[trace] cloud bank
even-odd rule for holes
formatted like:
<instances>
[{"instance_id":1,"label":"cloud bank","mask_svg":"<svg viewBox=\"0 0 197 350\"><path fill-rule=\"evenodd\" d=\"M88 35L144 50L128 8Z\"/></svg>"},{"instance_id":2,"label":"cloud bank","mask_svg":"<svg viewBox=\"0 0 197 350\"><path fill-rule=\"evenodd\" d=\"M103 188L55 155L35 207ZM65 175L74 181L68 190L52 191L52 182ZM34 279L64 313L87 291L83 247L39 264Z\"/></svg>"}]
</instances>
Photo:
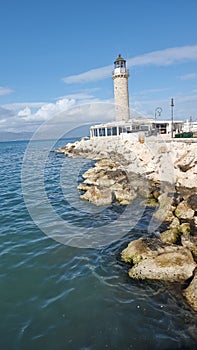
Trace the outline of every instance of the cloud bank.
<instances>
[{"instance_id":1,"label":"cloud bank","mask_svg":"<svg viewBox=\"0 0 197 350\"><path fill-rule=\"evenodd\" d=\"M152 52L132 58L127 60L127 67L142 66L153 65L160 66L164 66L171 65L176 63L180 63L192 61L197 61L197 45L193 45L191 46L185 46L181 47L169 48L162 50ZM87 82L102 80L111 76L112 69L112 65L101 67L102 68L93 69L83 73L66 77L63 79L65 83L69 84L74 83L89 83Z\"/></svg>"}]
</instances>

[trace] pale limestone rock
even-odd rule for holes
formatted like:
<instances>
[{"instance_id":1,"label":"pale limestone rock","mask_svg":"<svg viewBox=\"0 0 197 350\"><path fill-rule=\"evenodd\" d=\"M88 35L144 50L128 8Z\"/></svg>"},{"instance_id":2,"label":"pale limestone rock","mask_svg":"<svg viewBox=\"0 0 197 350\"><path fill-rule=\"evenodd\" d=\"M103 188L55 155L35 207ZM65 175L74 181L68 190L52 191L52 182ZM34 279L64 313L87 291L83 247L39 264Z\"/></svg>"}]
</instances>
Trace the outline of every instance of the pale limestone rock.
<instances>
[{"instance_id":1,"label":"pale limestone rock","mask_svg":"<svg viewBox=\"0 0 197 350\"><path fill-rule=\"evenodd\" d=\"M99 189L95 186L91 186L84 194L79 197L82 199L84 199L93 203L98 206L103 205L108 205L112 203L112 193L110 189Z\"/></svg>"},{"instance_id":2,"label":"pale limestone rock","mask_svg":"<svg viewBox=\"0 0 197 350\"><path fill-rule=\"evenodd\" d=\"M182 223L179 227L180 234L181 232L183 235L187 235L188 236L189 235L191 230L190 227L190 223Z\"/></svg>"},{"instance_id":3,"label":"pale limestone rock","mask_svg":"<svg viewBox=\"0 0 197 350\"><path fill-rule=\"evenodd\" d=\"M154 215L159 221L164 222L171 222L174 218L173 212L175 208L172 204L173 204L173 198L168 196L168 193L162 193L158 198L159 203L159 207L158 209L154 214Z\"/></svg>"},{"instance_id":4,"label":"pale limestone rock","mask_svg":"<svg viewBox=\"0 0 197 350\"><path fill-rule=\"evenodd\" d=\"M116 168L116 163L109 158L102 158L104 159L100 159L95 165L96 168L107 168L109 169Z\"/></svg>"},{"instance_id":5,"label":"pale limestone rock","mask_svg":"<svg viewBox=\"0 0 197 350\"><path fill-rule=\"evenodd\" d=\"M134 191L123 189L118 190L114 189L113 190L115 197L115 198L120 204L125 205L129 204L130 203L137 197L137 193Z\"/></svg>"},{"instance_id":6,"label":"pale limestone rock","mask_svg":"<svg viewBox=\"0 0 197 350\"><path fill-rule=\"evenodd\" d=\"M190 250L193 254L196 259L197 257L197 237L195 236L190 235L186 233L185 233L181 235L181 241L182 245Z\"/></svg>"},{"instance_id":7,"label":"pale limestone rock","mask_svg":"<svg viewBox=\"0 0 197 350\"><path fill-rule=\"evenodd\" d=\"M178 229L180 225L180 222L178 218L176 217L174 217L170 225L169 224L169 228L174 229Z\"/></svg>"},{"instance_id":8,"label":"pale limestone rock","mask_svg":"<svg viewBox=\"0 0 197 350\"><path fill-rule=\"evenodd\" d=\"M178 218L187 219L192 219L194 215L194 210L189 207L187 203L187 201L184 201L180 202L175 210L175 214Z\"/></svg>"},{"instance_id":9,"label":"pale limestone rock","mask_svg":"<svg viewBox=\"0 0 197 350\"><path fill-rule=\"evenodd\" d=\"M176 228L173 228L169 229L165 231L160 234L160 238L162 242L175 244L176 243L180 233L179 234L179 230Z\"/></svg>"},{"instance_id":10,"label":"pale limestone rock","mask_svg":"<svg viewBox=\"0 0 197 350\"><path fill-rule=\"evenodd\" d=\"M130 242L127 248L123 250L121 255L123 260L128 263L128 262L135 265L129 270L129 276L136 279L152 279L170 281L184 281L191 277L196 266L196 263L195 263L191 253L188 249L183 247L161 242L159 239L144 238L140 238L140 239Z\"/></svg>"},{"instance_id":11,"label":"pale limestone rock","mask_svg":"<svg viewBox=\"0 0 197 350\"><path fill-rule=\"evenodd\" d=\"M84 184L85 183L82 183L78 185L77 188L79 191L87 191L89 188L89 186Z\"/></svg>"},{"instance_id":12,"label":"pale limestone rock","mask_svg":"<svg viewBox=\"0 0 197 350\"><path fill-rule=\"evenodd\" d=\"M196 265L193 261L192 255L190 251L184 248L180 248L179 250L161 254L157 256L153 259L149 259L143 260L137 264L132 267L129 271L129 276L135 279L149 279L169 281L173 282L174 281L184 281L191 277L194 269Z\"/></svg>"}]
</instances>

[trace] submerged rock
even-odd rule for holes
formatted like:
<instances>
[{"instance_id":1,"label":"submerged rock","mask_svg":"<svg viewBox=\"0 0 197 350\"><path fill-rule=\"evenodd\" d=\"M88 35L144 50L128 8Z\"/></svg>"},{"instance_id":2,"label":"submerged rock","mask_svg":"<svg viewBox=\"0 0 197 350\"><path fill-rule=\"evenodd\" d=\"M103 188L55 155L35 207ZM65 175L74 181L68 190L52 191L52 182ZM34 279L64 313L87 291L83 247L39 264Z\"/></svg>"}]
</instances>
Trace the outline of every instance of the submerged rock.
<instances>
[{"instance_id":1,"label":"submerged rock","mask_svg":"<svg viewBox=\"0 0 197 350\"><path fill-rule=\"evenodd\" d=\"M194 277L192 281L189 285L183 292L183 294L187 301L192 307L196 312L197 310L197 270L196 268L194 275Z\"/></svg>"}]
</instances>

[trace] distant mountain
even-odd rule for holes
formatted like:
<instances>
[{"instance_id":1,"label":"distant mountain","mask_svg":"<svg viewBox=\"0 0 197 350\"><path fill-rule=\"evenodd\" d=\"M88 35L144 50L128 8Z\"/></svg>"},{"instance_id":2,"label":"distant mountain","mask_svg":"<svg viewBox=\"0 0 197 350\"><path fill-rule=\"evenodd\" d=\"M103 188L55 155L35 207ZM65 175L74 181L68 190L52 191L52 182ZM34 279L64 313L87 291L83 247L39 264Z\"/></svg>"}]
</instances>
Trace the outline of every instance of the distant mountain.
<instances>
[{"instance_id":1,"label":"distant mountain","mask_svg":"<svg viewBox=\"0 0 197 350\"><path fill-rule=\"evenodd\" d=\"M0 132L0 142L13 141L17 141L30 140L34 133L32 132L22 132L18 133L14 132ZM81 137L90 135L89 134L89 129L91 125L91 124L87 125L84 125L74 128L68 132L66 132L64 136L60 137L62 138ZM43 135L41 134L39 134L39 139L45 140L46 139L53 139L53 132L52 135L48 133L47 134L43 133ZM37 139L36 136L37 135L34 135L35 139Z\"/></svg>"},{"instance_id":2,"label":"distant mountain","mask_svg":"<svg viewBox=\"0 0 197 350\"><path fill-rule=\"evenodd\" d=\"M32 137L33 133L29 132L13 133L15 132L0 132L0 142L11 141L19 141L28 140Z\"/></svg>"}]
</instances>

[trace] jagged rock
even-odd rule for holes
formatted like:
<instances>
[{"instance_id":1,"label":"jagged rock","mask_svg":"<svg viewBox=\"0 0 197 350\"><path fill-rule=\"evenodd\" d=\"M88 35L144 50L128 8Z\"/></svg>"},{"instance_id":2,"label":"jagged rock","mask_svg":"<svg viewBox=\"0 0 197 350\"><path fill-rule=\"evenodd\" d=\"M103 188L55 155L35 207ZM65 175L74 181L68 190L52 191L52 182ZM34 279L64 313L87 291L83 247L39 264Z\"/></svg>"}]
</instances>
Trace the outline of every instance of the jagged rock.
<instances>
[{"instance_id":1,"label":"jagged rock","mask_svg":"<svg viewBox=\"0 0 197 350\"><path fill-rule=\"evenodd\" d=\"M195 194L191 195L187 200L187 203L189 207L195 211L197 211L197 194Z\"/></svg>"},{"instance_id":2,"label":"jagged rock","mask_svg":"<svg viewBox=\"0 0 197 350\"><path fill-rule=\"evenodd\" d=\"M144 200L141 202L141 205L144 205L148 207L158 207L158 202L154 199L156 198L148 198Z\"/></svg>"},{"instance_id":3,"label":"jagged rock","mask_svg":"<svg viewBox=\"0 0 197 350\"><path fill-rule=\"evenodd\" d=\"M169 226L170 229L179 229L180 223L179 219L177 217L173 217L173 219Z\"/></svg>"},{"instance_id":4,"label":"jagged rock","mask_svg":"<svg viewBox=\"0 0 197 350\"><path fill-rule=\"evenodd\" d=\"M196 312L197 310L197 270L196 268L194 275L194 277L192 281L189 285L183 292L183 294L187 301Z\"/></svg>"},{"instance_id":5,"label":"jagged rock","mask_svg":"<svg viewBox=\"0 0 197 350\"><path fill-rule=\"evenodd\" d=\"M135 265L129 270L129 276L136 279L152 279L170 281L184 281L191 277L196 266L196 263L195 263L191 253L188 249L184 247L166 243L162 242L158 238L152 239L141 238L128 244L127 248L122 251L122 259L126 262L131 263Z\"/></svg>"},{"instance_id":6,"label":"jagged rock","mask_svg":"<svg viewBox=\"0 0 197 350\"><path fill-rule=\"evenodd\" d=\"M195 213L193 209L192 209L188 206L187 201L183 201L179 203L175 211L175 215L179 218L192 220L191 219L193 218L194 214Z\"/></svg>"},{"instance_id":7,"label":"jagged rock","mask_svg":"<svg viewBox=\"0 0 197 350\"><path fill-rule=\"evenodd\" d=\"M158 209L154 214L154 215L159 221L164 222L171 222L174 218L173 212L175 208L176 207L172 206L173 200L173 198L168 196L168 194L166 193L164 193L158 197L159 204L159 208Z\"/></svg>"},{"instance_id":8,"label":"jagged rock","mask_svg":"<svg viewBox=\"0 0 197 350\"><path fill-rule=\"evenodd\" d=\"M186 152L186 153L181 156L175 163L182 172L186 172L187 171L193 167L194 167L195 163L195 155L191 154L188 149Z\"/></svg>"},{"instance_id":9,"label":"jagged rock","mask_svg":"<svg viewBox=\"0 0 197 350\"><path fill-rule=\"evenodd\" d=\"M104 177L99 177L97 180L96 185L97 183L97 186L109 188L113 185L114 185L115 181L112 179L111 179L106 175L102 176Z\"/></svg>"},{"instance_id":10,"label":"jagged rock","mask_svg":"<svg viewBox=\"0 0 197 350\"><path fill-rule=\"evenodd\" d=\"M112 200L113 198L111 190L106 188L104 189L99 189L99 188L95 186L91 186L84 194L79 197L82 199L84 199L93 203L98 206L101 205L108 205L112 203Z\"/></svg>"},{"instance_id":11,"label":"jagged rock","mask_svg":"<svg viewBox=\"0 0 197 350\"><path fill-rule=\"evenodd\" d=\"M133 201L137 196L137 194L136 192L132 190L120 189L116 190L113 186L113 192L117 201L118 202L122 205L127 205Z\"/></svg>"},{"instance_id":12,"label":"jagged rock","mask_svg":"<svg viewBox=\"0 0 197 350\"><path fill-rule=\"evenodd\" d=\"M109 158L104 158L102 159L101 159L94 165L98 168L104 168L111 169L116 168L117 164Z\"/></svg>"},{"instance_id":13,"label":"jagged rock","mask_svg":"<svg viewBox=\"0 0 197 350\"><path fill-rule=\"evenodd\" d=\"M181 242L183 246L189 249L192 253L195 260L197 260L197 237L190 235L189 235L186 233L181 235Z\"/></svg>"},{"instance_id":14,"label":"jagged rock","mask_svg":"<svg viewBox=\"0 0 197 350\"><path fill-rule=\"evenodd\" d=\"M77 188L79 191L87 191L90 187L87 185L83 183L82 183L78 185Z\"/></svg>"},{"instance_id":15,"label":"jagged rock","mask_svg":"<svg viewBox=\"0 0 197 350\"><path fill-rule=\"evenodd\" d=\"M179 227L180 234L181 233L184 235L189 235L191 231L190 227L190 223L182 223Z\"/></svg>"},{"instance_id":16,"label":"jagged rock","mask_svg":"<svg viewBox=\"0 0 197 350\"><path fill-rule=\"evenodd\" d=\"M160 234L160 238L162 242L175 244L177 241L180 233L179 232L178 228L172 228L170 229L165 231Z\"/></svg>"}]
</instances>

